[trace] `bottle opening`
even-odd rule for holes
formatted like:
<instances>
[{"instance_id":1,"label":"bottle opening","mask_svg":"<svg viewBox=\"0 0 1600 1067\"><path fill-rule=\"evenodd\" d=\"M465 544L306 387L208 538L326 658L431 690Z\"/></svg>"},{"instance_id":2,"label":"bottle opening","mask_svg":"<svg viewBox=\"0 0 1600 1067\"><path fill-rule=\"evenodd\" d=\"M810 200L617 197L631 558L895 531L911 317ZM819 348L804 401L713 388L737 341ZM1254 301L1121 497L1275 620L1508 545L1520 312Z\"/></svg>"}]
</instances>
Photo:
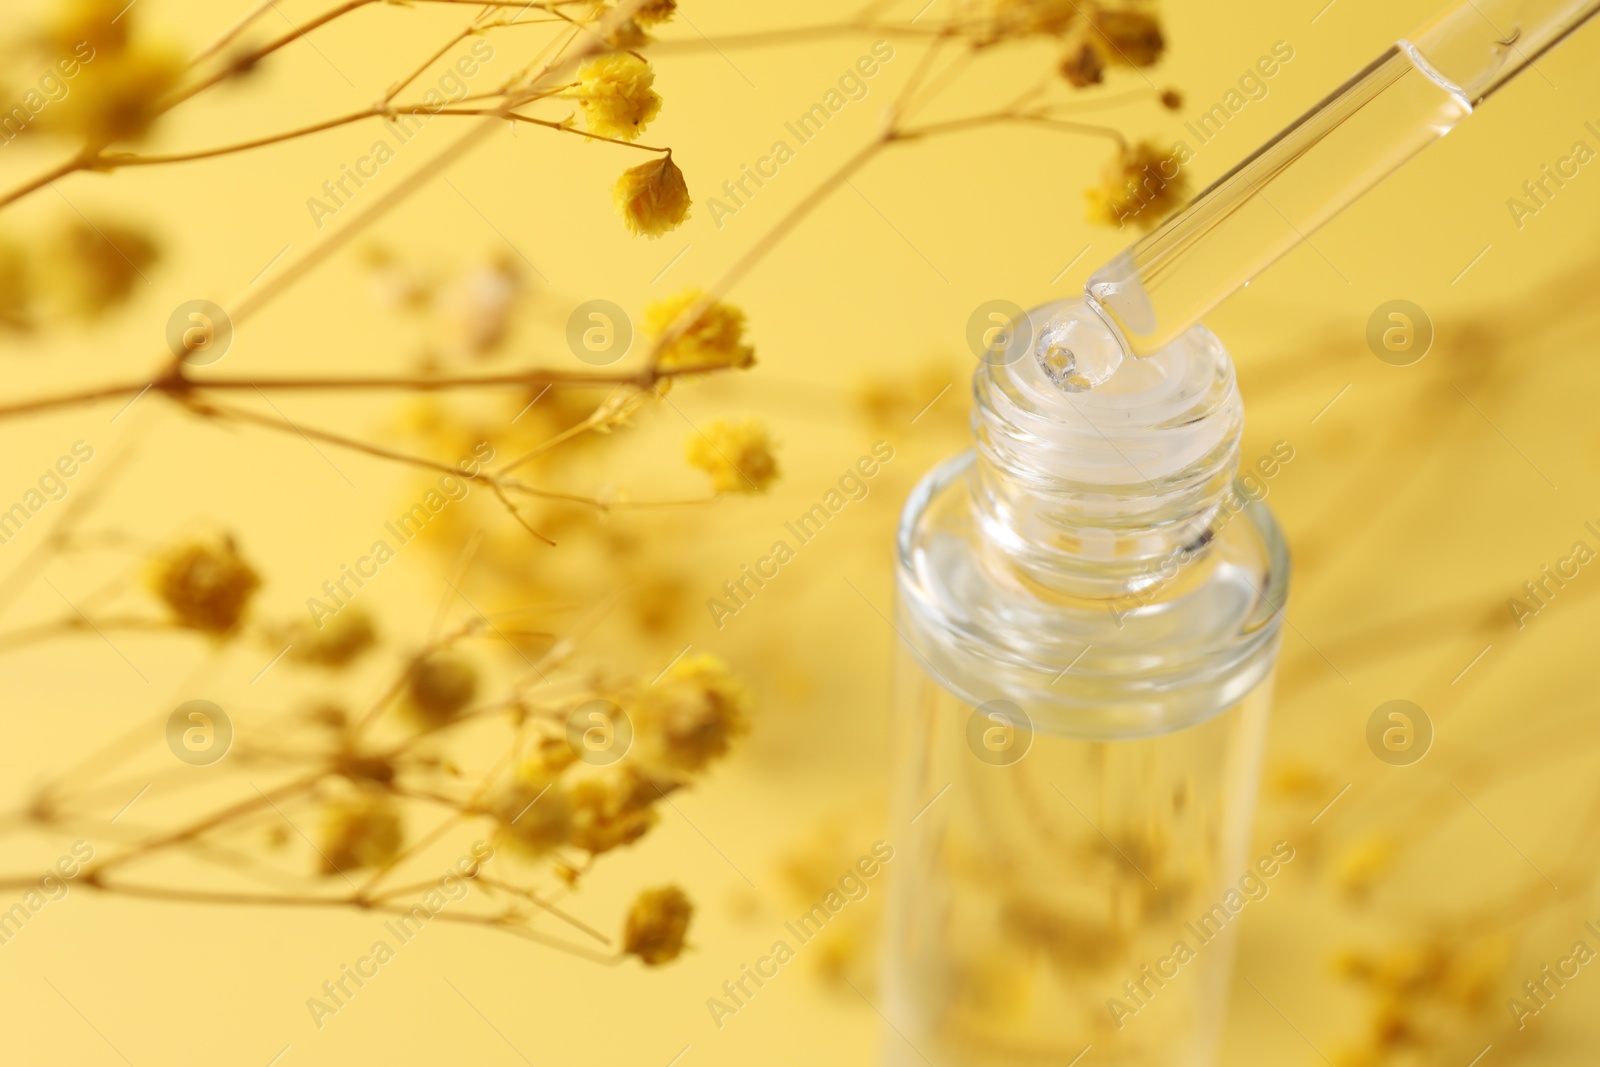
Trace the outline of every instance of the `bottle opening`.
<instances>
[{"instance_id":1,"label":"bottle opening","mask_svg":"<svg viewBox=\"0 0 1600 1067\"><path fill-rule=\"evenodd\" d=\"M1159 579L1161 563L1178 550L1204 551L1207 530L1229 490L1237 468L1243 413L1231 362L1217 337L1198 325L1149 358L1126 358L1099 313L1081 297L1044 306L1028 313L1033 329L1013 331L1015 351L978 367L973 421L979 457L974 493L979 524L996 551L1034 582L1077 595L1115 597Z\"/></svg>"}]
</instances>

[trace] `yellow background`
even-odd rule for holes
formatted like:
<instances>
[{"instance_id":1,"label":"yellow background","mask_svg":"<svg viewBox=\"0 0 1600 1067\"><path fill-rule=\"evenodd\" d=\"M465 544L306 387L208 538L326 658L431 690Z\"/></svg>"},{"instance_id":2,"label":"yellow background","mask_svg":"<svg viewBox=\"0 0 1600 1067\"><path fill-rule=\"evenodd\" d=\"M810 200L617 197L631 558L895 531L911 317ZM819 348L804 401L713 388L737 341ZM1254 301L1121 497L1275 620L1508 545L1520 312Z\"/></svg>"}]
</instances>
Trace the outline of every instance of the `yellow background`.
<instances>
[{"instance_id":1,"label":"yellow background","mask_svg":"<svg viewBox=\"0 0 1600 1067\"><path fill-rule=\"evenodd\" d=\"M750 373L685 384L604 448L575 457L569 487L613 483L644 499L702 494L704 480L679 459L688 424L745 412L764 417L781 446L782 479L767 496L728 498L697 512L576 521L553 550L523 538L530 575L588 606L665 572L675 582L667 628L604 624L586 640L583 656L651 677L686 645L724 657L757 692L753 735L638 846L606 858L572 908L609 932L638 887L679 880L699 904L690 953L669 968L601 967L481 930L431 927L319 1032L304 1001L383 933L378 918L332 911L177 907L71 891L0 951L3 1060L31 1064L268 1064L401 1063L811 1064L876 1062L883 1027L870 1005L870 916L836 952L861 992L825 978L807 952L719 1032L704 1002L781 935L781 927L876 839L885 838L891 532L906 491L935 460L965 446L968 314L990 298L1029 306L1072 293L1129 235L1088 227L1082 199L1109 156L1107 141L1009 126L894 148L839 191L735 289L760 360ZM1553 909L1516 951L1478 1032L1462 1028L1450 1058L1393 1061L1462 1064L1492 1041L1485 1065L1592 1063L1600 980L1586 972L1522 1036L1506 1033L1503 1000L1600 914L1573 881L1552 892L1529 867L1587 882L1595 859L1567 868L1593 833L1594 608L1589 568L1519 632L1504 604L1598 520L1594 283L1600 180L1588 167L1519 231L1505 201L1600 122L1600 37L1592 27L1541 61L1460 128L1319 233L1208 319L1235 356L1248 415L1245 457L1287 440L1296 451L1269 495L1297 556L1266 772L1311 765L1346 794L1326 815L1268 794L1258 836L1305 843L1301 862L1249 913L1221 1063L1316 1064L1360 1033L1362 1001L1328 964L1340 947L1385 947L1451 914ZM527 128L497 134L376 227L385 245L449 272L506 253L545 276L502 366L577 367L559 333L571 306L600 297L629 308L715 278L873 132L921 48L910 40L842 115L719 230L703 200L757 157L873 43L869 35L657 56L664 110L644 140L673 146L698 202L691 222L658 242L629 238L611 212L608 184L636 153ZM149 395L113 425L121 401L0 422L0 503L9 504L79 438L97 453L71 491L106 490L91 525L161 542L207 522L229 528L267 578L258 613L286 619L420 491L403 468L263 430L206 424ZM176 702L202 696L227 706L244 736L257 718L337 690L369 693L397 652L422 640L454 551L407 549L362 596L395 644L358 676L330 680L281 665L251 685L274 650L162 635L119 635L115 650L91 634L3 654L6 806L21 807L38 781L127 734L137 748L102 819L162 774L128 819L148 827L189 814L159 731ZM319 238L304 201L376 136L360 126L217 161L67 179L0 216L7 234L42 233L67 207L141 221L161 235L168 255L109 320L5 344L6 399L146 375L161 357L167 313L184 300L236 295L288 244L290 262ZM1184 92L1177 114L1141 102L1102 114L1130 135L1175 137L1280 39L1296 57L1193 164L1203 186L1431 12L1429 2L1338 1L1229 3L1165 7L1170 52L1148 83ZM177 111L150 147L173 151L272 131L363 106L476 10L378 5L285 50L244 87L224 88ZM375 305L360 257L346 251L251 320L218 370L235 375L403 371L419 348L413 324ZM880 438L896 449L883 473L739 615L716 630L703 604ZM847 18L849 5L763 6L696 0L660 36L677 41ZM0 630L58 617L73 599L133 564L104 553L38 567ZM395 443L400 396L283 393L272 399L290 419ZM1051 68L1055 48L1040 43L986 57L944 90L938 115L987 106ZM1433 753L1412 768L1385 768L1365 750L1366 716L1394 697L1421 703L1438 730ZM1439 335L1421 364L1391 368L1365 348L1367 315L1396 297L1425 307ZM245 1L138 0L136 18L193 50L237 16ZM1332 886L1341 850L1388 831L1404 839L1391 872L1360 910L1341 905ZM119 841L110 823L73 834L10 834L0 850L6 872L41 872L72 840ZM439 118L376 181L392 185L457 134ZM583 544L619 530L641 538L633 571ZM0 149L7 186L49 157L23 144ZM63 504L55 504L0 556L8 576ZM859 401L874 380L904 398L875 422ZM518 48L502 30L484 80L510 74ZM480 419L508 418L519 404L460 399ZM474 513L515 544L511 520L477 500ZM1105 93L1145 88L1143 75L1120 70ZM298 21L317 6L286 0L281 11ZM491 647L481 657L510 671L518 661ZM479 586L502 609L516 595Z\"/></svg>"}]
</instances>

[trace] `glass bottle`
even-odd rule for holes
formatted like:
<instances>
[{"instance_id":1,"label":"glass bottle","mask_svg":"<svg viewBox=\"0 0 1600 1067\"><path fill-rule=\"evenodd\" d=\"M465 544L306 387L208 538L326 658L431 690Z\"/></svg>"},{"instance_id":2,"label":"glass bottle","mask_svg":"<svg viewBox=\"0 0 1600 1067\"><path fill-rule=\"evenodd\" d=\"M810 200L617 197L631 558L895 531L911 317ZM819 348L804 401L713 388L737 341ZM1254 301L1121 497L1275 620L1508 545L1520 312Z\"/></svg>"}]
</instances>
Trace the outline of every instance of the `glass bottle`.
<instances>
[{"instance_id":1,"label":"glass bottle","mask_svg":"<svg viewBox=\"0 0 1600 1067\"><path fill-rule=\"evenodd\" d=\"M897 536L898 628L895 812L890 843L897 851L886 960L887 1063L937 1067L1066 1066L1093 1046L1092 1067L1201 1067L1212 1062L1231 969L1234 891L1255 858L1246 854L1288 575L1288 552L1259 488L1293 450L1263 457L1251 490L1237 480L1243 413L1232 365L1216 336L1198 325L1152 357L1128 361L1090 392L1074 392L1062 338L1096 322L1080 298L1040 307L1014 323L974 374L976 448L938 466L912 492Z\"/></svg>"}]
</instances>

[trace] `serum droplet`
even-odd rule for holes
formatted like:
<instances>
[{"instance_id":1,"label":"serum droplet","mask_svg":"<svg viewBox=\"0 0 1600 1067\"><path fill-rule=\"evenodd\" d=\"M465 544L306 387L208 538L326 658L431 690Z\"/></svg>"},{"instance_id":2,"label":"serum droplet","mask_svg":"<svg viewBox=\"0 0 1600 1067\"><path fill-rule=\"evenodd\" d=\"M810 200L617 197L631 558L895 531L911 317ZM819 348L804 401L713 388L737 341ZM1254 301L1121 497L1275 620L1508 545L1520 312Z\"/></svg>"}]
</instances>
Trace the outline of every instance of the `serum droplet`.
<instances>
[{"instance_id":1,"label":"serum droplet","mask_svg":"<svg viewBox=\"0 0 1600 1067\"><path fill-rule=\"evenodd\" d=\"M1122 364L1124 355L1121 343L1101 318L1086 305L1077 305L1053 318L1040 333L1036 348L1036 358L1045 373L1056 386L1069 393L1088 391L1108 381Z\"/></svg>"}]
</instances>

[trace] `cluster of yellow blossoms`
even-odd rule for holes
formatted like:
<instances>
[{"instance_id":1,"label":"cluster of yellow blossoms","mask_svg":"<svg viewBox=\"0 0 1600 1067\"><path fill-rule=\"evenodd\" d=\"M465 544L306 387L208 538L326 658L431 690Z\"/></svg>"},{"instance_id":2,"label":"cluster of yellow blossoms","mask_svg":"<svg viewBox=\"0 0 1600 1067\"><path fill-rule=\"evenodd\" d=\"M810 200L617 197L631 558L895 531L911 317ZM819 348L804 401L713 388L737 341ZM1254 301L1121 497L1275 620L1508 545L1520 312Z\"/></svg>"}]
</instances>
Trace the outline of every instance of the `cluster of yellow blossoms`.
<instances>
[{"instance_id":1,"label":"cluster of yellow blossoms","mask_svg":"<svg viewBox=\"0 0 1600 1067\"><path fill-rule=\"evenodd\" d=\"M1060 76L1076 89L1102 84L1108 68L1144 69L1156 65L1166 52L1165 34L1149 0L1127 0L1114 6L1077 0L992 0L987 18L974 23L975 43L981 47L1017 38L1049 37L1061 40L1066 47L1058 66ZM1100 185L1088 191L1088 215L1091 222L1119 227L1129 223L1146 230L1189 197L1188 177L1181 169L1187 158L1180 146L1168 148L1146 141L1122 146L1107 168ZM1181 106L1179 94L1170 90L1159 94L1162 105L1172 111Z\"/></svg>"},{"instance_id":2,"label":"cluster of yellow blossoms","mask_svg":"<svg viewBox=\"0 0 1600 1067\"><path fill-rule=\"evenodd\" d=\"M654 88L655 73L647 60L630 51L617 51L594 58L578 68L578 83L563 94L580 102L586 131L596 137L625 142L635 142L661 109L662 99ZM689 217L691 202L685 177L668 150L661 158L625 170L613 187L613 205L631 233L655 239L681 225ZM645 4L615 32L611 42L621 49L637 47L648 42L644 29L669 20L676 11L676 0L654 0Z\"/></svg>"},{"instance_id":3,"label":"cluster of yellow blossoms","mask_svg":"<svg viewBox=\"0 0 1600 1067\"><path fill-rule=\"evenodd\" d=\"M1119 227L1130 222L1142 229L1149 230L1167 213L1182 205L1190 195L1188 175L1182 170L1187 156L1182 148L1165 149L1147 140L1122 147L1106 169L1101 186L1088 190L1090 220Z\"/></svg>"},{"instance_id":4,"label":"cluster of yellow blossoms","mask_svg":"<svg viewBox=\"0 0 1600 1067\"><path fill-rule=\"evenodd\" d=\"M746 317L740 309L720 301L714 301L691 323L681 329L674 338L663 345L659 353L657 364L663 371L708 370L728 368L743 369L754 365L754 348L743 341ZM657 339L666 337L686 314L704 298L704 292L691 288L675 296L651 304L645 310L644 331Z\"/></svg>"},{"instance_id":5,"label":"cluster of yellow blossoms","mask_svg":"<svg viewBox=\"0 0 1600 1067\"><path fill-rule=\"evenodd\" d=\"M613 188L613 205L633 235L657 238L674 229L689 217L691 202L685 178L669 153L662 158L625 170Z\"/></svg>"},{"instance_id":6,"label":"cluster of yellow blossoms","mask_svg":"<svg viewBox=\"0 0 1600 1067\"><path fill-rule=\"evenodd\" d=\"M164 110L167 98L187 68L182 53L171 44L143 39L134 28L136 17L121 0L73 0L43 34L40 59L53 65L70 58L77 69L66 83L68 91L39 112L39 127L80 138L91 148L141 139Z\"/></svg>"},{"instance_id":7,"label":"cluster of yellow blossoms","mask_svg":"<svg viewBox=\"0 0 1600 1067\"><path fill-rule=\"evenodd\" d=\"M579 70L579 85L567 93L578 100L584 112L586 129L596 136L627 141L637 140L647 124L660 112L662 99L653 88L655 74L648 62L630 53L616 52L603 55L584 63Z\"/></svg>"},{"instance_id":8,"label":"cluster of yellow blossoms","mask_svg":"<svg viewBox=\"0 0 1600 1067\"><path fill-rule=\"evenodd\" d=\"M675 885L646 891L640 896L628 915L624 937L624 952L637 956L647 965L655 966L672 961L681 953L693 907L685 893Z\"/></svg>"},{"instance_id":9,"label":"cluster of yellow blossoms","mask_svg":"<svg viewBox=\"0 0 1600 1067\"><path fill-rule=\"evenodd\" d=\"M566 730L565 719L574 709L565 703L538 708L513 704L513 722L542 721L546 728L510 784L488 799L463 801L462 816L492 819L496 842L523 859L551 863L556 874L574 886L594 858L638 841L658 823L658 803L702 774L748 731L752 696L720 660L710 655L685 656L653 682L594 687L589 699L601 699L623 713L627 749L610 765L590 765ZM316 869L323 877L386 869L403 858L407 844L401 780L416 772L460 775L440 754L375 751L359 743L349 715L337 704L324 702L307 710L306 720L335 740L326 754L327 790L321 787ZM261 578L230 537L219 535L185 540L156 555L147 566L147 585L169 612L172 626L230 640L241 634ZM434 648L409 660L398 684L401 718L417 736L438 733L472 715L481 687L481 672L467 657L449 647ZM643 891L626 916L622 951L651 967L672 961L683 949L693 907L682 888L667 886ZM345 666L377 643L376 627L364 610L351 605L314 633L297 626L263 628L264 636L307 646L292 658L306 664L334 669ZM579 864L568 857L573 851L590 859ZM288 844L280 832L274 844Z\"/></svg>"},{"instance_id":10,"label":"cluster of yellow blossoms","mask_svg":"<svg viewBox=\"0 0 1600 1067\"><path fill-rule=\"evenodd\" d=\"M381 795L363 792L331 804L324 810L320 850L322 862L321 873L328 875L347 873L361 868L383 868L399 855L404 839L400 813L393 803Z\"/></svg>"},{"instance_id":11,"label":"cluster of yellow blossoms","mask_svg":"<svg viewBox=\"0 0 1600 1067\"><path fill-rule=\"evenodd\" d=\"M566 845L596 856L636 841L657 823L655 805L729 751L732 742L748 731L749 693L714 656L685 657L651 686L632 686L617 694L619 710L631 726L631 747L618 762L583 775L568 774L577 766L577 755L565 738L550 738L519 770L517 778L493 804L502 844L528 859L543 859Z\"/></svg>"},{"instance_id":12,"label":"cluster of yellow blossoms","mask_svg":"<svg viewBox=\"0 0 1600 1067\"><path fill-rule=\"evenodd\" d=\"M723 493L750 493L764 491L777 477L779 472L771 440L764 426L757 419L748 418L735 422L717 420L690 435L686 444L687 459L691 465L709 474L717 491Z\"/></svg>"},{"instance_id":13,"label":"cluster of yellow blossoms","mask_svg":"<svg viewBox=\"0 0 1600 1067\"><path fill-rule=\"evenodd\" d=\"M251 598L261 583L258 572L240 555L232 537L218 536L179 544L151 561L147 570L147 581L155 595L167 606L176 624L185 628L218 635L227 635L239 626Z\"/></svg>"}]
</instances>

